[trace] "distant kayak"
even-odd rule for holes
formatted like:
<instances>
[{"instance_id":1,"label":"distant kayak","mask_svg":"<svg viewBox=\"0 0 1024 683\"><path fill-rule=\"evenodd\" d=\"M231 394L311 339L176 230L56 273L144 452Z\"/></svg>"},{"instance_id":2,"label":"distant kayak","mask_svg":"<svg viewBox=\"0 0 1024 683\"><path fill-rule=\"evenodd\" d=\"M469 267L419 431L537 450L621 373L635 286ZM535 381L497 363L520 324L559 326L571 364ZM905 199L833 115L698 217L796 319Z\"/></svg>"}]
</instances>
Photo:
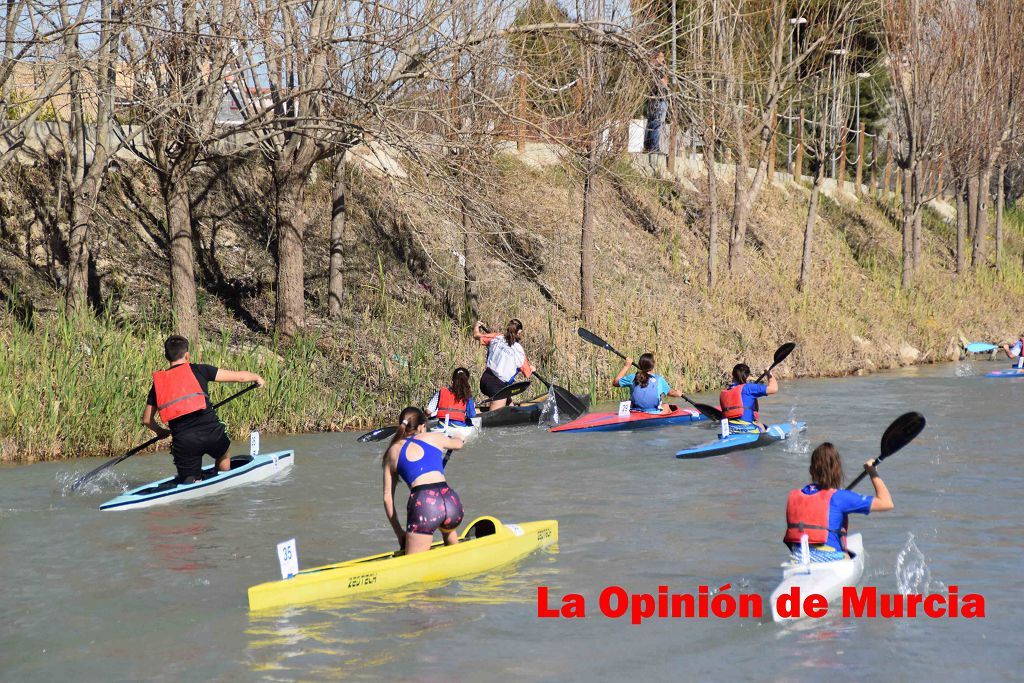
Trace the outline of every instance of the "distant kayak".
<instances>
[{"instance_id":1,"label":"distant kayak","mask_svg":"<svg viewBox=\"0 0 1024 683\"><path fill-rule=\"evenodd\" d=\"M618 431L692 423L702 421L708 421L706 417L694 409L681 407L677 405L668 405L669 411L659 414L654 414L639 412L632 412L626 417L620 417L617 412L606 412L586 414L566 424L554 427L549 431L554 432Z\"/></svg>"},{"instance_id":2,"label":"distant kayak","mask_svg":"<svg viewBox=\"0 0 1024 683\"><path fill-rule=\"evenodd\" d=\"M485 428L535 424L539 423L544 404L548 397L547 393L520 405L509 405L496 410L480 412L481 426ZM590 400L589 394L575 395L584 405L589 406Z\"/></svg>"},{"instance_id":3,"label":"distant kayak","mask_svg":"<svg viewBox=\"0 0 1024 683\"><path fill-rule=\"evenodd\" d=\"M771 424L765 433L731 434L726 437L719 436L715 441L678 451L675 457L683 459L693 459L717 456L736 451L758 448L789 438L792 434L806 429L806 422Z\"/></svg>"},{"instance_id":4,"label":"distant kayak","mask_svg":"<svg viewBox=\"0 0 1024 683\"><path fill-rule=\"evenodd\" d=\"M1024 377L1024 369L1015 369L992 371L985 374L985 377L994 378L1015 378Z\"/></svg>"},{"instance_id":5,"label":"distant kayak","mask_svg":"<svg viewBox=\"0 0 1024 683\"><path fill-rule=\"evenodd\" d=\"M515 561L539 549L558 543L558 522L553 520L504 525L494 517L481 517L470 524L460 536L460 543L451 546L435 543L429 551L410 555L395 551L304 570L287 579L255 585L248 589L249 610L257 610L352 597L367 593L385 591L414 584L418 586L486 572Z\"/></svg>"},{"instance_id":6,"label":"distant kayak","mask_svg":"<svg viewBox=\"0 0 1024 683\"><path fill-rule=\"evenodd\" d=\"M770 602L774 622L787 621L795 617L781 616L777 610L778 597L791 592L799 586L801 599L812 594L823 595L828 603L840 599L844 588L856 586L864 571L864 555L862 535L858 533L849 536L847 542L847 550L850 556L844 559L825 562L811 562L807 565L790 561L783 564L783 579L771 595Z\"/></svg>"},{"instance_id":7,"label":"distant kayak","mask_svg":"<svg viewBox=\"0 0 1024 683\"><path fill-rule=\"evenodd\" d=\"M283 451L254 455L236 456L231 458L232 469L191 484L175 484L177 477L169 477L138 487L102 504L99 510L121 510L141 508L199 498L219 493L227 489L271 478L291 467L294 462L294 450ZM204 475L212 475L215 465L210 465L203 469Z\"/></svg>"}]
</instances>

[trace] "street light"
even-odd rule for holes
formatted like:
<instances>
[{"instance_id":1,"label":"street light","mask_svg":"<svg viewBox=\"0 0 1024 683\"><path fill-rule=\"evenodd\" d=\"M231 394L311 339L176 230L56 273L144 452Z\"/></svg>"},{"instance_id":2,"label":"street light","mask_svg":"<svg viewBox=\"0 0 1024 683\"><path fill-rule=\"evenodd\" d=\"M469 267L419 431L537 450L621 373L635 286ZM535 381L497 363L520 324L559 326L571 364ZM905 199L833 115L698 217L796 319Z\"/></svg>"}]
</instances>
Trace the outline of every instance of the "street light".
<instances>
[{"instance_id":1,"label":"street light","mask_svg":"<svg viewBox=\"0 0 1024 683\"><path fill-rule=\"evenodd\" d=\"M787 111L788 136L787 145L788 149L787 154L788 166L791 173L795 176L795 172L793 168L793 146L792 142L793 138L792 105L792 95L790 95ZM799 25L807 24L808 20L803 17L795 17L789 19L789 23L793 26L789 39L789 63L792 64L793 58L793 36ZM674 9L675 3L672 4Z\"/></svg>"}]
</instances>

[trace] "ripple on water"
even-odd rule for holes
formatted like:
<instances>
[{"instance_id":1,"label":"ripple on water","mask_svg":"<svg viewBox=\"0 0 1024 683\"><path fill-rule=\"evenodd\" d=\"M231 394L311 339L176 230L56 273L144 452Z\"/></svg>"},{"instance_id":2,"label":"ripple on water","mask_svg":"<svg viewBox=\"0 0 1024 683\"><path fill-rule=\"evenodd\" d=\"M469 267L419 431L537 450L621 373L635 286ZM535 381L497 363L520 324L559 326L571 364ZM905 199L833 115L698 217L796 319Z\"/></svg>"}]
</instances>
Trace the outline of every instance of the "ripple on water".
<instances>
[{"instance_id":1,"label":"ripple on water","mask_svg":"<svg viewBox=\"0 0 1024 683\"><path fill-rule=\"evenodd\" d=\"M908 539L896 558L895 574L899 593L903 595L914 594L926 594L932 592L945 592L946 586L941 582L937 581L933 583L930 569L924 556L916 544L914 533L908 533Z\"/></svg>"}]
</instances>

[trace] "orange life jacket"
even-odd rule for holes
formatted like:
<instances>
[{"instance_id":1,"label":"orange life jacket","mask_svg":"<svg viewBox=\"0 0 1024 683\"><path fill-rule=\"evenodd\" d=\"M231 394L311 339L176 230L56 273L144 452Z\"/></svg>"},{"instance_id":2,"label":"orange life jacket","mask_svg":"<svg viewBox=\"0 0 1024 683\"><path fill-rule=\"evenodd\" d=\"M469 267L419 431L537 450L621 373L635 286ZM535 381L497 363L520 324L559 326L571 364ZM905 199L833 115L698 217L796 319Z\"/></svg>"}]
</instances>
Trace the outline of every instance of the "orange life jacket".
<instances>
[{"instance_id":1,"label":"orange life jacket","mask_svg":"<svg viewBox=\"0 0 1024 683\"><path fill-rule=\"evenodd\" d=\"M447 418L450 420L465 423L466 421L467 401L459 401L452 390L446 386L440 389L437 407L437 419L443 421Z\"/></svg>"},{"instance_id":2,"label":"orange life jacket","mask_svg":"<svg viewBox=\"0 0 1024 683\"><path fill-rule=\"evenodd\" d=\"M207 398L193 372L190 363L183 363L167 370L154 372L153 381L156 397L156 407L163 422L167 424L172 420L181 416L204 410L207 405Z\"/></svg>"},{"instance_id":3,"label":"orange life jacket","mask_svg":"<svg viewBox=\"0 0 1024 683\"><path fill-rule=\"evenodd\" d=\"M728 389L724 390L720 393L720 405L723 417L729 419L739 419L743 417L744 411L742 396L743 385L739 384Z\"/></svg>"},{"instance_id":4,"label":"orange life jacket","mask_svg":"<svg viewBox=\"0 0 1024 683\"><path fill-rule=\"evenodd\" d=\"M794 545L800 544L802 535L807 533L809 545L820 545L828 543L828 535L830 531L838 535L845 551L846 528L836 529L829 529L830 500L834 492L833 489L821 490L811 495L804 494L799 488L790 491L786 507L787 527L783 542Z\"/></svg>"}]
</instances>

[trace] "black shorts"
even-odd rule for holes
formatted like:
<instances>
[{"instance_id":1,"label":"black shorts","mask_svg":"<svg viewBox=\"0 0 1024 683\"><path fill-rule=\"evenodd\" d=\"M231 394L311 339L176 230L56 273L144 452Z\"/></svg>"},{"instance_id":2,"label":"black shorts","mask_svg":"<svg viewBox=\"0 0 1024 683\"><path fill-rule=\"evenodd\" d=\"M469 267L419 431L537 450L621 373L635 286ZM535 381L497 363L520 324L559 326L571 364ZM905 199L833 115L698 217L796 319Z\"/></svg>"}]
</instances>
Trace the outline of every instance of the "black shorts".
<instances>
[{"instance_id":1,"label":"black shorts","mask_svg":"<svg viewBox=\"0 0 1024 683\"><path fill-rule=\"evenodd\" d=\"M481 374L480 381L480 389L483 394L490 397L509 384L502 381L488 368Z\"/></svg>"},{"instance_id":2,"label":"black shorts","mask_svg":"<svg viewBox=\"0 0 1024 683\"><path fill-rule=\"evenodd\" d=\"M171 452L179 480L184 480L189 477L200 478L202 473L202 460L204 455L209 455L216 460L227 454L230 446L230 440L227 435L223 424L219 423L200 430L189 430L183 433L172 435L172 441Z\"/></svg>"}]
</instances>

